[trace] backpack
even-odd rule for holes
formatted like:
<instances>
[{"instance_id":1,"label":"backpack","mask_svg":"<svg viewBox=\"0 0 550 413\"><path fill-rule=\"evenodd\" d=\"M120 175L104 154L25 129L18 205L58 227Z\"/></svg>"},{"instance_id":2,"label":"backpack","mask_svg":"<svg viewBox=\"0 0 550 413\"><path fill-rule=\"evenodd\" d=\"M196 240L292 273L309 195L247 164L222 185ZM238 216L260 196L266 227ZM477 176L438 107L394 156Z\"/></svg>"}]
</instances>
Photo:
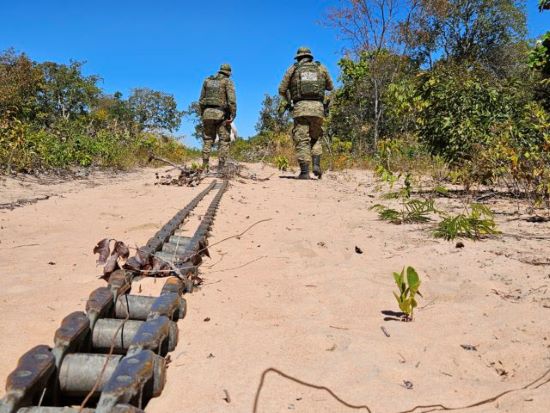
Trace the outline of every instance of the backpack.
<instances>
[{"instance_id":1,"label":"backpack","mask_svg":"<svg viewBox=\"0 0 550 413\"><path fill-rule=\"evenodd\" d=\"M319 62L305 62L295 64L294 72L291 79L290 86L291 99L295 102L302 100L310 100L323 101L326 87L326 81Z\"/></svg>"},{"instance_id":2,"label":"backpack","mask_svg":"<svg viewBox=\"0 0 550 413\"><path fill-rule=\"evenodd\" d=\"M223 81L217 76L212 76L207 78L204 82L204 94L202 99L200 103L205 106L222 108L223 110L227 105L227 101L225 85Z\"/></svg>"}]
</instances>

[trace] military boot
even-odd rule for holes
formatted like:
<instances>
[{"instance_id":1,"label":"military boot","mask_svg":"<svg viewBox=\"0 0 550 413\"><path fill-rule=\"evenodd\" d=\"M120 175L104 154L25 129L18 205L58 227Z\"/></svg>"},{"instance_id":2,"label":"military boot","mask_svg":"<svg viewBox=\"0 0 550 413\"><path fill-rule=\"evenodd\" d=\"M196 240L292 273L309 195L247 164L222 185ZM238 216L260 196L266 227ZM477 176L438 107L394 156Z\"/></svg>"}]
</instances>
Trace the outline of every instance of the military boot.
<instances>
[{"instance_id":1,"label":"military boot","mask_svg":"<svg viewBox=\"0 0 550 413\"><path fill-rule=\"evenodd\" d=\"M218 176L221 177L223 176L224 172L225 164L225 160L223 159L219 159L217 170Z\"/></svg>"},{"instance_id":2,"label":"military boot","mask_svg":"<svg viewBox=\"0 0 550 413\"><path fill-rule=\"evenodd\" d=\"M312 156L313 170L313 174L319 179L321 179L322 175L321 165L320 164L321 160L321 156L319 155L314 155Z\"/></svg>"},{"instance_id":3,"label":"military boot","mask_svg":"<svg viewBox=\"0 0 550 413\"><path fill-rule=\"evenodd\" d=\"M310 179L309 172L309 162L299 160L300 169L300 173L297 179Z\"/></svg>"}]
</instances>

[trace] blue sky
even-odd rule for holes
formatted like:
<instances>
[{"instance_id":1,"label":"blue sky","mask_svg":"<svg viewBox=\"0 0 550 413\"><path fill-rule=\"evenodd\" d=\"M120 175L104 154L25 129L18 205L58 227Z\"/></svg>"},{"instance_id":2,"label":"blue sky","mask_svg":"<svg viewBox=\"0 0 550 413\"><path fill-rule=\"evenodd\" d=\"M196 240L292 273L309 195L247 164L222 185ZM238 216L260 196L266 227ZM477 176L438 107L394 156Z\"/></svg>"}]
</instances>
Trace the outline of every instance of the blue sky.
<instances>
[{"instance_id":1,"label":"blue sky","mask_svg":"<svg viewBox=\"0 0 550 413\"><path fill-rule=\"evenodd\" d=\"M285 70L293 61L294 52L301 44L311 47L316 58L326 64L335 79L338 75L337 62L344 46L334 31L320 24L328 7L337 5L339 0L282 0L274 1L246 0L222 1L158 0L154 1L102 0L91 1L29 0L19 2L0 0L2 23L0 27L0 51L11 46L38 61L47 60L66 63L71 59L86 61L85 73L99 75L104 79L101 87L109 93L119 90L127 97L133 87L147 87L174 94L181 110L198 97L203 78L216 72L222 62L232 63L239 105L236 124L242 136L253 135L261 102L265 93L275 94L280 80ZM550 28L550 12L538 13L535 0L528 0L528 22L530 35L534 38ZM184 120L180 132L189 136L193 128L190 121ZM193 138L189 138L185 142L197 145Z\"/></svg>"}]
</instances>

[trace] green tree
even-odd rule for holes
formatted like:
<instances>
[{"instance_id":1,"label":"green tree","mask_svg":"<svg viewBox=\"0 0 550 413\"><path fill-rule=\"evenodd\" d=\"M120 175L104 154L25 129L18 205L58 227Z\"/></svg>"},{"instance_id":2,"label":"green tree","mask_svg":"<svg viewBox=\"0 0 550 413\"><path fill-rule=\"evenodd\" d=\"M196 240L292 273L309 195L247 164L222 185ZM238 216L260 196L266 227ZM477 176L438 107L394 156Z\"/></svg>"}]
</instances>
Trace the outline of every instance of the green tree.
<instances>
[{"instance_id":1,"label":"green tree","mask_svg":"<svg viewBox=\"0 0 550 413\"><path fill-rule=\"evenodd\" d=\"M134 89L128 100L129 107L134 115L134 118L141 130L163 130L174 131L179 127L183 113L177 110L177 104L173 95L168 94L146 88Z\"/></svg>"},{"instance_id":2,"label":"green tree","mask_svg":"<svg viewBox=\"0 0 550 413\"><path fill-rule=\"evenodd\" d=\"M550 78L550 31L545 33L530 52L529 57L529 66L533 69L538 71L546 78Z\"/></svg>"},{"instance_id":3,"label":"green tree","mask_svg":"<svg viewBox=\"0 0 550 413\"><path fill-rule=\"evenodd\" d=\"M17 54L13 49L10 49L0 54L0 114L14 116L23 119L30 119L36 114L37 106L37 95L42 83L42 71L24 54Z\"/></svg>"},{"instance_id":4,"label":"green tree","mask_svg":"<svg viewBox=\"0 0 550 413\"><path fill-rule=\"evenodd\" d=\"M258 121L256 124L256 130L260 135L269 132L279 133L282 132L289 131L291 123L288 111L281 113L278 110L279 106L281 103L281 97L277 95L272 96L266 93L262 102Z\"/></svg>"},{"instance_id":5,"label":"green tree","mask_svg":"<svg viewBox=\"0 0 550 413\"><path fill-rule=\"evenodd\" d=\"M350 73L356 86L348 87L348 91L340 95L339 102L341 106L340 111L345 121L347 109L351 109L360 104L361 109L354 109L353 122L360 125L361 131L355 131L356 148L361 151L375 148L385 127L384 122L385 105L383 99L387 87L401 73L403 60L399 57L404 55L408 43L402 40L402 27L408 23L420 0L342 0L340 7L331 9L327 17L327 23L338 30L351 46L350 54L354 57L344 59L341 64L343 68L343 81L349 80ZM342 116L335 116L334 120L342 118ZM347 94L351 99L345 99Z\"/></svg>"},{"instance_id":6,"label":"green tree","mask_svg":"<svg viewBox=\"0 0 550 413\"><path fill-rule=\"evenodd\" d=\"M537 101L541 103L546 110L550 113L550 31L548 31L539 39L529 53L528 60L530 68L541 77L534 87L535 97ZM539 9L542 13L543 10L550 10L550 0L541 0L539 3Z\"/></svg>"},{"instance_id":7,"label":"green tree","mask_svg":"<svg viewBox=\"0 0 550 413\"><path fill-rule=\"evenodd\" d=\"M198 101L193 101L183 113L183 115L193 123L194 127L193 137L201 143L204 135L204 131L201 116L201 112L200 105Z\"/></svg>"},{"instance_id":8,"label":"green tree","mask_svg":"<svg viewBox=\"0 0 550 413\"><path fill-rule=\"evenodd\" d=\"M135 116L127 100L123 100L121 92L115 92L113 95L103 94L97 99L92 112L92 117L94 121L100 123L105 127L116 130L124 130L128 132L134 131L136 125L134 120Z\"/></svg>"},{"instance_id":9,"label":"green tree","mask_svg":"<svg viewBox=\"0 0 550 413\"><path fill-rule=\"evenodd\" d=\"M460 163L465 160L471 159L478 145L488 142L494 129L498 123L508 116L506 105L509 101L506 89L500 86L489 73L480 69L465 71L461 65L442 65L421 77L418 91L424 103L417 119L419 136L422 141L426 143L432 153L443 156L446 160L452 163Z\"/></svg>"},{"instance_id":10,"label":"green tree","mask_svg":"<svg viewBox=\"0 0 550 413\"><path fill-rule=\"evenodd\" d=\"M339 63L341 70L341 81L342 85L334 94L330 115L329 130L330 134L345 140L351 140L356 151L363 152L369 149L374 149L379 138L389 138L399 125L389 123L387 115L388 103L386 96L392 84L412 75L417 71L416 65L406 57L397 55L386 50L380 50L374 57L373 52L362 52L357 59L344 58Z\"/></svg>"},{"instance_id":11,"label":"green tree","mask_svg":"<svg viewBox=\"0 0 550 413\"><path fill-rule=\"evenodd\" d=\"M86 76L82 74L82 67L85 62L78 62L74 61L67 65L50 62L45 62L38 65L43 74L43 82L37 96L40 108L40 112L39 116L49 125L58 119L69 120L88 114L92 106L96 103L101 91L97 84L101 77L94 75Z\"/></svg>"},{"instance_id":12,"label":"green tree","mask_svg":"<svg viewBox=\"0 0 550 413\"><path fill-rule=\"evenodd\" d=\"M526 19L524 1L514 0L421 0L415 9L410 20L402 25L402 32L411 49L411 54L421 62L431 66L440 59L461 63L482 65L501 76L505 75L514 70L525 51Z\"/></svg>"}]
</instances>

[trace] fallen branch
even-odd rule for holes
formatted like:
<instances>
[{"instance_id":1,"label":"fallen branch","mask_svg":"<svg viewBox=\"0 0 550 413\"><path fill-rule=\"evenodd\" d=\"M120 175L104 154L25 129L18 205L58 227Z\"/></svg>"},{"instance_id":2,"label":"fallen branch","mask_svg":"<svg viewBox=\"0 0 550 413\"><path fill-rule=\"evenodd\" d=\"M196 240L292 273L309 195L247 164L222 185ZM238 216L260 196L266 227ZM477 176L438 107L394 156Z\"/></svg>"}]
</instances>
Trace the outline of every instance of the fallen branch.
<instances>
[{"instance_id":1,"label":"fallen branch","mask_svg":"<svg viewBox=\"0 0 550 413\"><path fill-rule=\"evenodd\" d=\"M152 153L150 153L148 161L150 162L153 160L155 160L163 162L171 166L175 169L178 169L183 172L187 172L187 170L186 168L176 164L164 158L158 156Z\"/></svg>"}]
</instances>

